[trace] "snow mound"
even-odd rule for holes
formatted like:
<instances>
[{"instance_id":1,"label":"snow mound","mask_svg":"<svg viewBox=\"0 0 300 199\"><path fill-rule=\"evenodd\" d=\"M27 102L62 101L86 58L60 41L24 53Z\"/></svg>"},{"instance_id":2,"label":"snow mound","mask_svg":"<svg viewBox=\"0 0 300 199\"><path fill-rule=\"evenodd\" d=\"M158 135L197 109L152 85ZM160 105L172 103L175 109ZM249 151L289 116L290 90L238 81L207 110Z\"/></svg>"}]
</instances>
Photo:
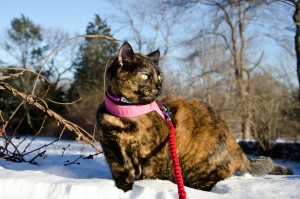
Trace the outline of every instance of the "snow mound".
<instances>
[{"instance_id":1,"label":"snow mound","mask_svg":"<svg viewBox=\"0 0 300 199\"><path fill-rule=\"evenodd\" d=\"M135 182L132 190L125 193L116 187L107 164L103 155L99 155L92 159L87 159L79 158L76 164L72 164L68 166L64 166L64 162L76 160L79 157L85 157L96 152L92 148L85 146L83 151L82 142L68 141L60 141L59 143L47 148L47 157L44 159L37 159L38 166L26 163L16 163L10 162L0 159L0 198L7 199L78 199L146 199L177 199L177 185L169 181L157 180L143 180ZM295 176L275 176L253 177L248 174L241 176L234 176L225 180L221 181L215 185L211 192L202 191L186 187L187 198L192 199L197 199L201 198L210 199L221 199L225 198L236 199L240 198L247 199L288 199L299 198L300 194L300 164L293 162L282 162L281 160L280 164L290 167L294 170ZM40 138L41 140L32 143L32 148L37 148L49 140L44 140ZM61 150L66 147L68 150Z\"/></svg>"}]
</instances>

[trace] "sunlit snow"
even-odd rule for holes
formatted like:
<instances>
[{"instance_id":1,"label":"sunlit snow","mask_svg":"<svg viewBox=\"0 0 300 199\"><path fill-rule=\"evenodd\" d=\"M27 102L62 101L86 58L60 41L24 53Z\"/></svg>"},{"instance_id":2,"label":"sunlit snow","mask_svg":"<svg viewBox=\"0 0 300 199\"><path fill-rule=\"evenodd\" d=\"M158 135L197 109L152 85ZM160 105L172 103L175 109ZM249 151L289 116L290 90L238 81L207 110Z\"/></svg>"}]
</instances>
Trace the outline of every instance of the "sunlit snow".
<instances>
[{"instance_id":1,"label":"sunlit snow","mask_svg":"<svg viewBox=\"0 0 300 199\"><path fill-rule=\"evenodd\" d=\"M0 198L7 199L78 199L101 199L99 198L112 199L173 199L178 198L176 185L168 181L156 180L144 180L135 182L132 190L125 193L114 185L109 168L102 154L95 156L94 159L82 159L96 152L88 144L83 145L82 142L68 141L61 140L59 142L47 147L46 157L41 157L36 159L37 165L26 163L14 163L0 158ZM211 192L197 190L186 187L187 196L191 199L211 199L228 198L232 199L236 198L251 199L277 199L300 198L300 163L279 161L279 163L292 168L296 174L292 176L274 176L254 177L248 174L241 176L235 176L217 183ZM32 143L28 151L50 142L50 138L40 138ZM68 166L63 166L67 161L71 162L78 159L75 163ZM25 146L30 141L26 140L20 147ZM15 140L16 143L22 140Z\"/></svg>"}]
</instances>

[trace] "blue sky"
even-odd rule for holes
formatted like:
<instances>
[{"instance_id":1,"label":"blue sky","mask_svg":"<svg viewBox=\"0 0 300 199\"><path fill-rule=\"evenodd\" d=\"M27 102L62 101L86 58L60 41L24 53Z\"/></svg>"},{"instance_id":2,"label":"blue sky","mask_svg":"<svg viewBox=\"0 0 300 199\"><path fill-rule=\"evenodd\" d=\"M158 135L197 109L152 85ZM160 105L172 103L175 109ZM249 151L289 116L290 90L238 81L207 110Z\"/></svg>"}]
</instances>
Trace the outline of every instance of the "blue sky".
<instances>
[{"instance_id":1,"label":"blue sky","mask_svg":"<svg viewBox=\"0 0 300 199\"><path fill-rule=\"evenodd\" d=\"M13 18L18 18L23 14L30 19L36 24L42 25L43 27L54 28L59 28L63 30L67 31L72 34L77 33L84 33L88 22L93 21L95 14L100 14L100 17L104 19L110 14L111 8L109 3L105 0L38 0L1 0L0 25L1 32L3 35L3 31L10 28L10 23Z\"/></svg>"},{"instance_id":2,"label":"blue sky","mask_svg":"<svg viewBox=\"0 0 300 199\"><path fill-rule=\"evenodd\" d=\"M10 28L10 23L13 18L19 18L23 14L35 23L46 28L58 28L69 33L71 36L79 34L84 34L88 23L94 20L94 15L99 14L101 18L108 21L108 25L111 27L113 36L117 39L123 40L128 38L131 43L128 31L124 30L120 31L120 24L114 20L119 17L114 17L119 13L109 2L112 0L40 0L1 0L0 25L0 38L4 36L6 30ZM275 48L267 49L267 54L269 52L272 63L274 62L272 56L277 56L277 54L270 53L276 50ZM291 17L293 13L283 13L283 19ZM294 64L292 64L290 71L294 71ZM291 25L286 23L286 20L282 20L285 21L284 26ZM287 6L284 4L278 4L277 6L281 5ZM160 48L159 43L156 48ZM179 31L177 30L181 36Z\"/></svg>"}]
</instances>

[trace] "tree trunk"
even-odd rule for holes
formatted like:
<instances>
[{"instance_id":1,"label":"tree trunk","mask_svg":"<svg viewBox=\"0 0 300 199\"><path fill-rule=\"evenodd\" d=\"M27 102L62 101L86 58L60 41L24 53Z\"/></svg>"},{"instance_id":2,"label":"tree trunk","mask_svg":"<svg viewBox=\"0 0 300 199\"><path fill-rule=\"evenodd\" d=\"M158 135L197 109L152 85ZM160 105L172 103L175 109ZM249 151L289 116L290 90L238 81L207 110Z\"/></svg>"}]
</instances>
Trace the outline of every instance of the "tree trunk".
<instances>
[{"instance_id":1,"label":"tree trunk","mask_svg":"<svg viewBox=\"0 0 300 199\"><path fill-rule=\"evenodd\" d=\"M247 118L243 118L242 125L242 134L243 132L242 136L242 139L245 140L250 139L251 135L250 124L250 120L247 116Z\"/></svg>"},{"instance_id":2,"label":"tree trunk","mask_svg":"<svg viewBox=\"0 0 300 199\"><path fill-rule=\"evenodd\" d=\"M296 29L295 42L295 47L296 55L297 61L296 59L297 67L298 85L298 100L300 104L300 2L298 1L295 5L295 11L293 17L293 18L295 25Z\"/></svg>"}]
</instances>

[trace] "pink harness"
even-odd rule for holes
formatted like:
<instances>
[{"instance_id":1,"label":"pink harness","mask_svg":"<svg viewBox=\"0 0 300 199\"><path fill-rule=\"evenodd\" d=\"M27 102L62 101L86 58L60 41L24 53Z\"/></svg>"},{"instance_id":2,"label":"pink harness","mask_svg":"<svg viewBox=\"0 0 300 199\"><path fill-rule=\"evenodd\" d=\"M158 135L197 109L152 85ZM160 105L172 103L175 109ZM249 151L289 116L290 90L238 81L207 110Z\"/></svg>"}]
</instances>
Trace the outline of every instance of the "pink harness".
<instances>
[{"instance_id":1,"label":"pink harness","mask_svg":"<svg viewBox=\"0 0 300 199\"><path fill-rule=\"evenodd\" d=\"M176 147L176 130L171 120L170 113L170 111L163 106L164 112L160 109L156 102L154 100L152 103L144 105L119 105L114 103L113 100L118 102L122 102L121 98L111 96L108 92L106 92L104 100L107 111L114 116L122 118L129 118L134 117L148 113L153 111L157 111L161 117L167 121L169 125L170 129L169 136L169 144L173 166L174 176L175 174L175 180L177 184L178 188L178 191L179 199L186 199L186 193L184 188L184 184L178 157Z\"/></svg>"},{"instance_id":2,"label":"pink harness","mask_svg":"<svg viewBox=\"0 0 300 199\"><path fill-rule=\"evenodd\" d=\"M120 98L113 97L108 93L107 92L104 99L105 103L105 106L108 112L114 116L122 118L129 118L139 116L153 111L157 111L162 118L165 119L165 117L163 113L160 109L156 102L154 101L149 104L141 105L120 105L113 102L113 100L118 101L120 101Z\"/></svg>"}]
</instances>

